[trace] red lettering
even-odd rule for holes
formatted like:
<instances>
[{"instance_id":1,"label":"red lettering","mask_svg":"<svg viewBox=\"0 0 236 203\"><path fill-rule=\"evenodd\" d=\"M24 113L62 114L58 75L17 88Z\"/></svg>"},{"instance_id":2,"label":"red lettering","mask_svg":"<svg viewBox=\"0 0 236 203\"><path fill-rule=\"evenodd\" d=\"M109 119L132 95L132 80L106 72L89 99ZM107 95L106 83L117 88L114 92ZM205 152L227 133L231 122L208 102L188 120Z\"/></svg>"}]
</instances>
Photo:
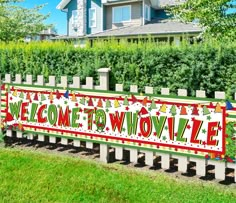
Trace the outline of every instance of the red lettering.
<instances>
[{"instance_id":1,"label":"red lettering","mask_svg":"<svg viewBox=\"0 0 236 203\"><path fill-rule=\"evenodd\" d=\"M115 114L109 114L112 127L112 130L115 131L116 129L117 128L120 133L121 133L124 120L125 113L123 112L120 113L120 116L119 114L116 110Z\"/></svg>"},{"instance_id":2,"label":"red lettering","mask_svg":"<svg viewBox=\"0 0 236 203\"><path fill-rule=\"evenodd\" d=\"M140 129L142 136L147 137L149 137L152 131L152 125L151 118L149 117L142 118L141 116L140 121Z\"/></svg>"},{"instance_id":3,"label":"red lettering","mask_svg":"<svg viewBox=\"0 0 236 203\"><path fill-rule=\"evenodd\" d=\"M175 118L172 117L168 118L167 122L168 121L169 134L170 140L173 140L174 136L174 119Z\"/></svg>"},{"instance_id":4,"label":"red lettering","mask_svg":"<svg viewBox=\"0 0 236 203\"><path fill-rule=\"evenodd\" d=\"M219 122L209 122L208 124L207 139L207 145L215 145L213 146L217 145L218 141L217 143L217 140L215 140L211 139L215 136L217 136L218 132L218 130ZM213 129L216 128L217 128L217 130Z\"/></svg>"},{"instance_id":5,"label":"red lettering","mask_svg":"<svg viewBox=\"0 0 236 203\"><path fill-rule=\"evenodd\" d=\"M45 104L41 106L38 111L38 118L37 116L38 120L39 123L43 123L47 122L47 118L46 117L42 117L43 110L44 111L47 107L47 105Z\"/></svg>"},{"instance_id":6,"label":"red lettering","mask_svg":"<svg viewBox=\"0 0 236 203\"><path fill-rule=\"evenodd\" d=\"M64 113L63 112L62 108L60 108L59 113L58 121L58 125L61 126L63 125L69 127L70 125L69 110L69 109L67 106L66 109Z\"/></svg>"},{"instance_id":7,"label":"red lettering","mask_svg":"<svg viewBox=\"0 0 236 203\"><path fill-rule=\"evenodd\" d=\"M194 119L193 124L191 137L190 141L191 143L200 144L200 140L197 139L199 133L202 125L203 121L197 120Z\"/></svg>"}]
</instances>

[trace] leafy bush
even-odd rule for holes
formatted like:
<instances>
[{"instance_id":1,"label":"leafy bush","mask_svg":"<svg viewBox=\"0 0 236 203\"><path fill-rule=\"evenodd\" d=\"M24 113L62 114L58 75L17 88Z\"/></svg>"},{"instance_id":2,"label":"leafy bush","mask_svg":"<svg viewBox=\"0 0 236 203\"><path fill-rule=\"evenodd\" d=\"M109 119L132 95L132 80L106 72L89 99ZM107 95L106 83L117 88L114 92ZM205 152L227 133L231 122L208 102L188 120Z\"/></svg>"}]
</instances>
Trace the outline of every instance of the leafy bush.
<instances>
[{"instance_id":1,"label":"leafy bush","mask_svg":"<svg viewBox=\"0 0 236 203\"><path fill-rule=\"evenodd\" d=\"M228 97L232 97L233 93L236 92L236 43L226 44L209 43L194 45L184 44L180 46L171 46L157 44L149 42L149 43L128 44L122 41L118 44L111 40L107 42L96 41L92 48L75 48L70 44L60 42L52 43L48 42L42 43L18 44L0 44L0 68L2 74L8 73L13 74L20 73L25 77L26 74L33 74L35 80L37 74L43 74L47 80L49 75L57 75L55 76L68 75L70 79L71 77L76 75L81 77L82 82L85 82L85 77L90 76L95 77L95 82L99 83L96 70L102 67L111 67L111 72L110 81L111 85L111 89L114 89L116 83L124 83L125 90L129 90L129 84L138 84L140 92L144 90L144 86L154 86L155 92L159 93L162 87L169 87L172 93L176 93L179 88L187 89L190 95L194 96L196 90L202 89L206 91L208 96L213 97L215 91L225 91Z\"/></svg>"}]
</instances>

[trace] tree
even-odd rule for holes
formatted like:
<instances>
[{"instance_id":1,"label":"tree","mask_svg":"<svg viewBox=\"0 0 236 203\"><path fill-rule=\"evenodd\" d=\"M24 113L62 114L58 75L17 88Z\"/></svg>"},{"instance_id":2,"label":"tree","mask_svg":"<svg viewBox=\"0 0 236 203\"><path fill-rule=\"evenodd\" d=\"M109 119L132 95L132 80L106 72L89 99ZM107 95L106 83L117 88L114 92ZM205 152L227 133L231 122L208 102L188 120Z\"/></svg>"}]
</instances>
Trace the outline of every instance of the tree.
<instances>
[{"instance_id":1,"label":"tree","mask_svg":"<svg viewBox=\"0 0 236 203\"><path fill-rule=\"evenodd\" d=\"M39 12L44 6L45 5L41 5L34 7L36 8L29 9L22 7L18 4L17 3L24 1L22 0L0 0L0 41L8 42L11 41L18 40L26 37L27 36L33 36L50 27L50 25L46 25L44 24L44 20L48 18L49 15L44 15L39 13Z\"/></svg>"},{"instance_id":2,"label":"tree","mask_svg":"<svg viewBox=\"0 0 236 203\"><path fill-rule=\"evenodd\" d=\"M170 12L178 19L183 22L197 22L203 29L203 34L202 32L204 38L210 38L220 40L224 39L235 40L236 32L236 14L235 10L228 10L231 9L236 8L236 2L233 0L187 0L183 3L181 3L174 7L169 8Z\"/></svg>"}]
</instances>

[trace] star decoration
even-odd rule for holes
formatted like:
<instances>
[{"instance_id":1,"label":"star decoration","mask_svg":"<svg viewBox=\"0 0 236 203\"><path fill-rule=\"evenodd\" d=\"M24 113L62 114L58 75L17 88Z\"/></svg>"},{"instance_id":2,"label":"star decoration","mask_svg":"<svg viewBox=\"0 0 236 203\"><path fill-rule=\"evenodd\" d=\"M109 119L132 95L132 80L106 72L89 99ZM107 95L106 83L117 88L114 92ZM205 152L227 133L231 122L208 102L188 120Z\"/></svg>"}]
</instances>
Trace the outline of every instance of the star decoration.
<instances>
[{"instance_id":1,"label":"star decoration","mask_svg":"<svg viewBox=\"0 0 236 203\"><path fill-rule=\"evenodd\" d=\"M221 125L220 127L219 125L218 130L221 131L222 129Z\"/></svg>"},{"instance_id":2,"label":"star decoration","mask_svg":"<svg viewBox=\"0 0 236 203\"><path fill-rule=\"evenodd\" d=\"M207 116L207 120L211 121L209 120L211 120L211 116Z\"/></svg>"},{"instance_id":3,"label":"star decoration","mask_svg":"<svg viewBox=\"0 0 236 203\"><path fill-rule=\"evenodd\" d=\"M175 138L177 135L177 133L174 133Z\"/></svg>"},{"instance_id":4,"label":"star decoration","mask_svg":"<svg viewBox=\"0 0 236 203\"><path fill-rule=\"evenodd\" d=\"M205 147L206 143L204 140L202 143Z\"/></svg>"},{"instance_id":5,"label":"star decoration","mask_svg":"<svg viewBox=\"0 0 236 203\"><path fill-rule=\"evenodd\" d=\"M86 120L86 117L84 115L83 120Z\"/></svg>"},{"instance_id":6,"label":"star decoration","mask_svg":"<svg viewBox=\"0 0 236 203\"><path fill-rule=\"evenodd\" d=\"M195 120L194 116L193 118L191 118L192 121L196 121Z\"/></svg>"},{"instance_id":7,"label":"star decoration","mask_svg":"<svg viewBox=\"0 0 236 203\"><path fill-rule=\"evenodd\" d=\"M106 127L106 131L109 131L110 130L109 127Z\"/></svg>"},{"instance_id":8,"label":"star decoration","mask_svg":"<svg viewBox=\"0 0 236 203\"><path fill-rule=\"evenodd\" d=\"M206 133L206 129L202 129L202 133L205 134Z\"/></svg>"},{"instance_id":9,"label":"star decoration","mask_svg":"<svg viewBox=\"0 0 236 203\"><path fill-rule=\"evenodd\" d=\"M156 115L159 116L160 114L160 112L156 112Z\"/></svg>"},{"instance_id":10,"label":"star decoration","mask_svg":"<svg viewBox=\"0 0 236 203\"><path fill-rule=\"evenodd\" d=\"M191 126L189 125L187 125L187 129L191 129Z\"/></svg>"},{"instance_id":11,"label":"star decoration","mask_svg":"<svg viewBox=\"0 0 236 203\"><path fill-rule=\"evenodd\" d=\"M109 111L109 109L106 109L107 114Z\"/></svg>"},{"instance_id":12,"label":"star decoration","mask_svg":"<svg viewBox=\"0 0 236 203\"><path fill-rule=\"evenodd\" d=\"M152 134L155 136L157 136L157 133L155 132Z\"/></svg>"},{"instance_id":13,"label":"star decoration","mask_svg":"<svg viewBox=\"0 0 236 203\"><path fill-rule=\"evenodd\" d=\"M83 125L82 123L81 123L79 123L79 127L81 127L82 129Z\"/></svg>"},{"instance_id":14,"label":"star decoration","mask_svg":"<svg viewBox=\"0 0 236 203\"><path fill-rule=\"evenodd\" d=\"M83 111L83 109L81 107L79 111L81 114Z\"/></svg>"},{"instance_id":15,"label":"star decoration","mask_svg":"<svg viewBox=\"0 0 236 203\"><path fill-rule=\"evenodd\" d=\"M164 129L167 130L168 130L168 127L166 125Z\"/></svg>"},{"instance_id":16,"label":"star decoration","mask_svg":"<svg viewBox=\"0 0 236 203\"><path fill-rule=\"evenodd\" d=\"M166 136L163 136L162 139L163 140L165 141L167 138Z\"/></svg>"},{"instance_id":17,"label":"star decoration","mask_svg":"<svg viewBox=\"0 0 236 203\"><path fill-rule=\"evenodd\" d=\"M122 128L122 131L125 132L127 130L124 128Z\"/></svg>"},{"instance_id":18,"label":"star decoration","mask_svg":"<svg viewBox=\"0 0 236 203\"><path fill-rule=\"evenodd\" d=\"M125 110L128 111L129 109L128 105L126 108L125 106Z\"/></svg>"}]
</instances>

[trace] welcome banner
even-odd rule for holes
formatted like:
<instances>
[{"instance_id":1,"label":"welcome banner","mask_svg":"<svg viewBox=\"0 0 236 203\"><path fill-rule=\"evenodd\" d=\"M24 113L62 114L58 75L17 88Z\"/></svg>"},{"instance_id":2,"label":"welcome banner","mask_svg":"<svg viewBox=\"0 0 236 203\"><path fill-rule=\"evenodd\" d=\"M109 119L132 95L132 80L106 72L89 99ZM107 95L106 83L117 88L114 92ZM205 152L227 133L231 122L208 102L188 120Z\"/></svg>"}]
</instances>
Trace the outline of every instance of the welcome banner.
<instances>
[{"instance_id":1,"label":"welcome banner","mask_svg":"<svg viewBox=\"0 0 236 203\"><path fill-rule=\"evenodd\" d=\"M70 89L56 89L45 87L4 84L3 90L4 90L6 106L5 111L4 125L9 129L12 128L27 133L39 133L51 136L66 137L69 139L78 138L84 138L92 142L101 141L113 144L120 144L146 148L192 154L203 156L210 154L217 156L221 156L225 154L226 148L226 107L219 102L209 102L179 99L161 98L153 96L144 96L128 94L124 94L120 95L115 92L90 91Z\"/></svg>"}]
</instances>

